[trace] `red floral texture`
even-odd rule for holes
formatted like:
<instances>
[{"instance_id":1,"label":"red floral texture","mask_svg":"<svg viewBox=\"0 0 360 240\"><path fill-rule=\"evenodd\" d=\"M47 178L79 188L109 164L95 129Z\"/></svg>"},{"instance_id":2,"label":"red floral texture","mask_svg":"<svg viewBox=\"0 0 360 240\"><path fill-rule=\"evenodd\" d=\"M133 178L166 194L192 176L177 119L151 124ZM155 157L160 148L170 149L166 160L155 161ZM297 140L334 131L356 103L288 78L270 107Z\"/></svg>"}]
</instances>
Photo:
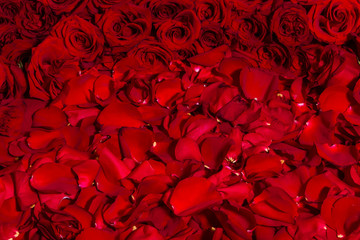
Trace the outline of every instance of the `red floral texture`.
<instances>
[{"instance_id":1,"label":"red floral texture","mask_svg":"<svg viewBox=\"0 0 360 240\"><path fill-rule=\"evenodd\" d=\"M360 64L360 0L0 0L0 240L247 240L360 239Z\"/></svg>"}]
</instances>

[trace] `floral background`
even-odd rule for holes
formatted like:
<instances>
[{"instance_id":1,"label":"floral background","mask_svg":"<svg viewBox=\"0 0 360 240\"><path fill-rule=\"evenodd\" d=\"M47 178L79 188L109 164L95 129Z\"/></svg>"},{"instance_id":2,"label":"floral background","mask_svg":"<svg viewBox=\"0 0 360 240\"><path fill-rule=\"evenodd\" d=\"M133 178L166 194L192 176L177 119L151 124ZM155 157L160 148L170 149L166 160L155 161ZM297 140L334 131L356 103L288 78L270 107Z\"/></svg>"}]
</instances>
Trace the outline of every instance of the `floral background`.
<instances>
[{"instance_id":1,"label":"floral background","mask_svg":"<svg viewBox=\"0 0 360 240\"><path fill-rule=\"evenodd\" d=\"M0 0L0 239L61 240L117 240L160 239L191 240L204 239L221 240L360 239L360 101L360 67L357 59L360 54L360 0L352 0L28 0Z\"/></svg>"}]
</instances>

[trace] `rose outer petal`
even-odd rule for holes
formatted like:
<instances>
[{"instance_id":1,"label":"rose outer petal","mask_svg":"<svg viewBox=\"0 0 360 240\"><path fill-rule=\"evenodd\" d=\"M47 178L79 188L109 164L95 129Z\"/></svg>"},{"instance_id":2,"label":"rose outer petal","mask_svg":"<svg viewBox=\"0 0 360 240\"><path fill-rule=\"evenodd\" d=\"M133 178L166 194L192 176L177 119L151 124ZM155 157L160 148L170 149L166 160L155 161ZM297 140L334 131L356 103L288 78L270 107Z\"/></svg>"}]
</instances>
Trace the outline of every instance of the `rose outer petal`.
<instances>
[{"instance_id":1,"label":"rose outer petal","mask_svg":"<svg viewBox=\"0 0 360 240\"><path fill-rule=\"evenodd\" d=\"M173 209L174 213L179 216L186 216L205 209L213 205L220 204L222 201L221 195L217 192L215 188L210 181L205 178L199 177L191 177L183 180L178 183L173 192L170 199L170 204Z\"/></svg>"},{"instance_id":2,"label":"rose outer petal","mask_svg":"<svg viewBox=\"0 0 360 240\"><path fill-rule=\"evenodd\" d=\"M43 193L65 193L71 195L78 191L78 185L74 175L73 174L70 167L61 164L55 163L46 163L35 170L30 180L31 186L37 190Z\"/></svg>"}]
</instances>

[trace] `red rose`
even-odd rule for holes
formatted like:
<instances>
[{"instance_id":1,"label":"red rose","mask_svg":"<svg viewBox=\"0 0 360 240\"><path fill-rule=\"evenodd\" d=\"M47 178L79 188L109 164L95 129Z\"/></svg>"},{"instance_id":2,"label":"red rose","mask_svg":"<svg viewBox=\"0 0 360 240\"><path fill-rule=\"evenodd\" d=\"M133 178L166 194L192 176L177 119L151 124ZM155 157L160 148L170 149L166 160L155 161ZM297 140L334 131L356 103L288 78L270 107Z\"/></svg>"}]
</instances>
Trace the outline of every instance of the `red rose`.
<instances>
[{"instance_id":1,"label":"red rose","mask_svg":"<svg viewBox=\"0 0 360 240\"><path fill-rule=\"evenodd\" d=\"M286 3L275 11L273 17L271 27L272 32L275 33L279 41L285 45L290 46L304 45L309 43L312 39L312 35L310 33L306 11L302 6L290 3Z\"/></svg>"},{"instance_id":2,"label":"red rose","mask_svg":"<svg viewBox=\"0 0 360 240\"><path fill-rule=\"evenodd\" d=\"M143 8L132 4L124 3L106 11L100 18L97 22L97 24L102 30L106 40L109 45L113 51L118 52L124 52L128 51L149 35L151 30L151 15L148 9Z\"/></svg>"},{"instance_id":3,"label":"red rose","mask_svg":"<svg viewBox=\"0 0 360 240\"><path fill-rule=\"evenodd\" d=\"M127 69L134 69L143 73L158 73L168 69L171 61L173 57L170 51L162 45L153 39L148 39L143 41L129 52L128 51L127 57L118 62L114 67L114 72L124 72L124 68Z\"/></svg>"},{"instance_id":4,"label":"red rose","mask_svg":"<svg viewBox=\"0 0 360 240\"><path fill-rule=\"evenodd\" d=\"M87 21L79 17L75 16L71 16L60 21L54 28L52 35L57 37L63 41L65 47L69 54L75 57L79 57L85 61L90 62L94 61L96 57L102 53L104 42L103 36L98 28Z\"/></svg>"},{"instance_id":5,"label":"red rose","mask_svg":"<svg viewBox=\"0 0 360 240\"><path fill-rule=\"evenodd\" d=\"M199 41L202 46L204 49L206 51L211 49L222 45L226 42L226 38L224 33L220 25L214 24L204 24L201 29L201 31L199 37Z\"/></svg>"},{"instance_id":6,"label":"red rose","mask_svg":"<svg viewBox=\"0 0 360 240\"><path fill-rule=\"evenodd\" d=\"M310 28L316 37L321 41L329 43L342 44L348 40L349 34L355 32L359 26L360 22L360 5L358 1L346 0L345 1L339 0L325 0L313 5L310 10L308 14L309 18Z\"/></svg>"},{"instance_id":7,"label":"red rose","mask_svg":"<svg viewBox=\"0 0 360 240\"><path fill-rule=\"evenodd\" d=\"M92 219L90 214L84 210L80 208L75 205L64 209L63 211L52 209L46 206L43 207L40 212L36 213L36 226L41 234L48 239L55 240L62 240L60 239L70 240L74 239L80 233L82 229L90 226ZM71 215L75 212L75 216Z\"/></svg>"},{"instance_id":8,"label":"red rose","mask_svg":"<svg viewBox=\"0 0 360 240\"><path fill-rule=\"evenodd\" d=\"M16 16L15 21L20 33L23 36L27 38L32 38L41 39L49 34L50 30L56 23L57 19L52 12L51 9L40 2L26 1L24 6L21 11L19 15Z\"/></svg>"},{"instance_id":9,"label":"red rose","mask_svg":"<svg viewBox=\"0 0 360 240\"><path fill-rule=\"evenodd\" d=\"M22 71L21 70L18 66L10 65L5 64L1 58L0 61L0 102L4 100L9 98L14 97L14 98L22 96L22 95L25 91L26 87L26 81Z\"/></svg>"},{"instance_id":10,"label":"red rose","mask_svg":"<svg viewBox=\"0 0 360 240\"><path fill-rule=\"evenodd\" d=\"M158 39L167 47L172 50L178 50L184 48L186 48L192 44L198 37L200 30L200 21L192 10L184 10L174 17L174 18L158 24L157 35Z\"/></svg>"},{"instance_id":11,"label":"red rose","mask_svg":"<svg viewBox=\"0 0 360 240\"><path fill-rule=\"evenodd\" d=\"M18 33L15 24L11 23L11 20L5 17L0 17L0 48L4 47L3 46L12 42L16 39L18 38Z\"/></svg>"},{"instance_id":12,"label":"red rose","mask_svg":"<svg viewBox=\"0 0 360 240\"><path fill-rule=\"evenodd\" d=\"M227 14L227 10L224 4L223 0L196 0L195 3L195 8L197 15L202 22L205 21L213 23L219 23L223 24L225 22Z\"/></svg>"},{"instance_id":13,"label":"red rose","mask_svg":"<svg viewBox=\"0 0 360 240\"><path fill-rule=\"evenodd\" d=\"M30 96L36 98L46 100L50 98L53 99L57 97L61 92L65 82L77 76L78 76L80 69L76 60L71 57L60 39L53 37L47 39L35 49L28 68L28 73L30 89Z\"/></svg>"},{"instance_id":14,"label":"red rose","mask_svg":"<svg viewBox=\"0 0 360 240\"><path fill-rule=\"evenodd\" d=\"M73 11L77 8L82 8L80 7L86 5L87 1L87 0L84 1L78 0L40 0L44 5L50 7L52 10L56 15L60 15L64 13L69 13Z\"/></svg>"},{"instance_id":15,"label":"red rose","mask_svg":"<svg viewBox=\"0 0 360 240\"><path fill-rule=\"evenodd\" d=\"M150 10L154 21L155 22L163 21L174 17L180 12L186 9L190 9L193 7L193 3L191 1L187 0L141 0L140 3L142 5Z\"/></svg>"},{"instance_id":16,"label":"red rose","mask_svg":"<svg viewBox=\"0 0 360 240\"><path fill-rule=\"evenodd\" d=\"M242 15L229 22L230 34L234 35L234 40L237 40L239 45L240 49L251 49L258 46L262 44L265 37L268 31L268 27L265 20L263 16L259 15Z\"/></svg>"},{"instance_id":17,"label":"red rose","mask_svg":"<svg viewBox=\"0 0 360 240\"><path fill-rule=\"evenodd\" d=\"M21 0L1 0L0 3L0 12L1 16L8 17L9 19L13 19L20 11L22 7L23 3Z\"/></svg>"}]
</instances>

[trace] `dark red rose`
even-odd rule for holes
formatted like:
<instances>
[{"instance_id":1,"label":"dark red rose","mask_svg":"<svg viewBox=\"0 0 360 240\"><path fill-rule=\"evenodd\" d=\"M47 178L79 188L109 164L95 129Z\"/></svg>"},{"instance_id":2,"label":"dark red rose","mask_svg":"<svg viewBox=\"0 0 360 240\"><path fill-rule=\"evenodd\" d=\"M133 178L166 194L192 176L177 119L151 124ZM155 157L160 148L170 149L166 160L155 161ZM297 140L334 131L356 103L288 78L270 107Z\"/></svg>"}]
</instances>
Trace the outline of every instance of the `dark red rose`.
<instances>
[{"instance_id":1,"label":"dark red rose","mask_svg":"<svg viewBox=\"0 0 360 240\"><path fill-rule=\"evenodd\" d=\"M78 76L80 69L77 61L70 56L61 40L55 37L48 38L35 49L28 68L28 73L30 89L30 96L36 98L46 100L50 98L53 99L57 97L61 92L65 82L77 76Z\"/></svg>"},{"instance_id":2,"label":"dark red rose","mask_svg":"<svg viewBox=\"0 0 360 240\"><path fill-rule=\"evenodd\" d=\"M186 0L142 0L140 4L149 9L151 12L154 22L164 21L165 20L170 19L174 17L180 12L186 9L190 9L194 6L193 5L192 1Z\"/></svg>"},{"instance_id":3,"label":"dark red rose","mask_svg":"<svg viewBox=\"0 0 360 240\"><path fill-rule=\"evenodd\" d=\"M229 25L230 31L229 33L233 35L238 42L240 49L251 49L258 46L263 44L263 41L268 31L268 27L265 20L264 16L258 15L242 15L230 21Z\"/></svg>"},{"instance_id":4,"label":"dark red rose","mask_svg":"<svg viewBox=\"0 0 360 240\"><path fill-rule=\"evenodd\" d=\"M83 1L79 0L40 0L44 5L50 7L52 10L56 15L60 15L64 13L69 13L73 11L77 8L79 8L87 3L88 0Z\"/></svg>"},{"instance_id":5,"label":"dark red rose","mask_svg":"<svg viewBox=\"0 0 360 240\"><path fill-rule=\"evenodd\" d=\"M286 73L289 69L291 65L291 56L289 50L289 49L282 45L273 43L271 44L267 44L262 46L257 49L257 54L259 62L259 65L263 68L271 70L276 68L278 73Z\"/></svg>"},{"instance_id":6,"label":"dark red rose","mask_svg":"<svg viewBox=\"0 0 360 240\"><path fill-rule=\"evenodd\" d=\"M124 68L127 69L134 69L140 72L145 73L157 73L168 70L170 62L173 58L172 54L169 50L159 43L153 39L144 40L127 54L128 56L117 63L114 67L114 72L124 72Z\"/></svg>"},{"instance_id":7,"label":"dark red rose","mask_svg":"<svg viewBox=\"0 0 360 240\"><path fill-rule=\"evenodd\" d=\"M123 4L125 2L130 2L127 0L91 0L90 3L91 4L95 7L97 11L101 11L105 9L113 7L114 5Z\"/></svg>"},{"instance_id":8,"label":"dark red rose","mask_svg":"<svg viewBox=\"0 0 360 240\"><path fill-rule=\"evenodd\" d=\"M201 31L199 37L199 41L201 45L204 49L206 51L224 44L226 42L226 38L224 33L220 25L216 24L206 24L202 26Z\"/></svg>"},{"instance_id":9,"label":"dark red rose","mask_svg":"<svg viewBox=\"0 0 360 240\"><path fill-rule=\"evenodd\" d=\"M348 40L349 33L354 33L359 26L360 22L360 4L358 1L346 0L345 1L339 0L325 0L313 5L308 13L309 19L310 28L318 40L328 43L342 44Z\"/></svg>"},{"instance_id":10,"label":"dark red rose","mask_svg":"<svg viewBox=\"0 0 360 240\"><path fill-rule=\"evenodd\" d=\"M223 0L196 0L195 3L195 8L197 15L202 22L205 21L212 23L217 23L224 24L227 14L227 10L224 4Z\"/></svg>"},{"instance_id":11,"label":"dark red rose","mask_svg":"<svg viewBox=\"0 0 360 240\"><path fill-rule=\"evenodd\" d=\"M26 87L26 81L22 71L21 70L18 66L10 65L5 64L2 60L1 58L0 61L0 102L6 99L13 97L13 98L20 97L22 96L25 91Z\"/></svg>"},{"instance_id":12,"label":"dark red rose","mask_svg":"<svg viewBox=\"0 0 360 240\"><path fill-rule=\"evenodd\" d=\"M63 41L65 47L70 54L75 57L79 57L85 61L92 62L98 56L102 53L104 42L103 36L98 28L87 21L75 15L65 18L59 22L57 24L54 28L52 35L57 37Z\"/></svg>"},{"instance_id":13,"label":"dark red rose","mask_svg":"<svg viewBox=\"0 0 360 240\"><path fill-rule=\"evenodd\" d=\"M183 48L187 48L189 46L198 38L200 31L200 22L195 13L191 10L184 10L177 15L173 18L164 22L158 24L157 34L157 38L167 47L172 50L178 50Z\"/></svg>"},{"instance_id":14,"label":"dark red rose","mask_svg":"<svg viewBox=\"0 0 360 240\"><path fill-rule=\"evenodd\" d=\"M307 44L312 40L312 36L309 29L308 23L308 19L306 14L306 10L301 6L296 4L286 3L275 11L271 23L271 28L272 32L276 34L277 37L280 42L287 46L292 46L303 45Z\"/></svg>"},{"instance_id":15,"label":"dark red rose","mask_svg":"<svg viewBox=\"0 0 360 240\"><path fill-rule=\"evenodd\" d=\"M23 3L21 0L1 0L0 3L0 15L6 17L10 18L8 19L13 19L20 11L22 7Z\"/></svg>"},{"instance_id":16,"label":"dark red rose","mask_svg":"<svg viewBox=\"0 0 360 240\"><path fill-rule=\"evenodd\" d=\"M353 86L359 77L360 71L356 55L352 52L350 52L342 48L338 47L334 45L329 45L325 47L318 45L311 45L303 49L308 57L311 67L309 73L309 79L313 86L322 85L333 86L331 85Z\"/></svg>"},{"instance_id":17,"label":"dark red rose","mask_svg":"<svg viewBox=\"0 0 360 240\"><path fill-rule=\"evenodd\" d=\"M106 40L109 45L113 51L117 52L119 51L124 52L128 51L149 35L151 30L151 15L148 9L137 6L132 4L125 3L112 8L107 10L100 18L97 22L97 24L102 30Z\"/></svg>"},{"instance_id":18,"label":"dark red rose","mask_svg":"<svg viewBox=\"0 0 360 240\"><path fill-rule=\"evenodd\" d=\"M9 18L3 17L0 16L0 48L4 47L3 46L12 42L16 39L18 38L18 34L15 23L14 25Z\"/></svg>"},{"instance_id":19,"label":"dark red rose","mask_svg":"<svg viewBox=\"0 0 360 240\"><path fill-rule=\"evenodd\" d=\"M62 240L60 239L70 240L75 239L76 236L81 232L83 228L89 227L91 224L92 218L90 214L78 206L74 205L75 206L70 206L61 211L48 208L50 207L44 206L41 211L36 213L36 226L42 235L48 239L55 240Z\"/></svg>"},{"instance_id":20,"label":"dark red rose","mask_svg":"<svg viewBox=\"0 0 360 240\"><path fill-rule=\"evenodd\" d=\"M49 34L50 30L56 23L57 19L52 12L51 9L40 2L26 1L24 6L21 11L20 14L16 16L15 21L19 31L21 35L27 38L32 38L41 39Z\"/></svg>"}]
</instances>

